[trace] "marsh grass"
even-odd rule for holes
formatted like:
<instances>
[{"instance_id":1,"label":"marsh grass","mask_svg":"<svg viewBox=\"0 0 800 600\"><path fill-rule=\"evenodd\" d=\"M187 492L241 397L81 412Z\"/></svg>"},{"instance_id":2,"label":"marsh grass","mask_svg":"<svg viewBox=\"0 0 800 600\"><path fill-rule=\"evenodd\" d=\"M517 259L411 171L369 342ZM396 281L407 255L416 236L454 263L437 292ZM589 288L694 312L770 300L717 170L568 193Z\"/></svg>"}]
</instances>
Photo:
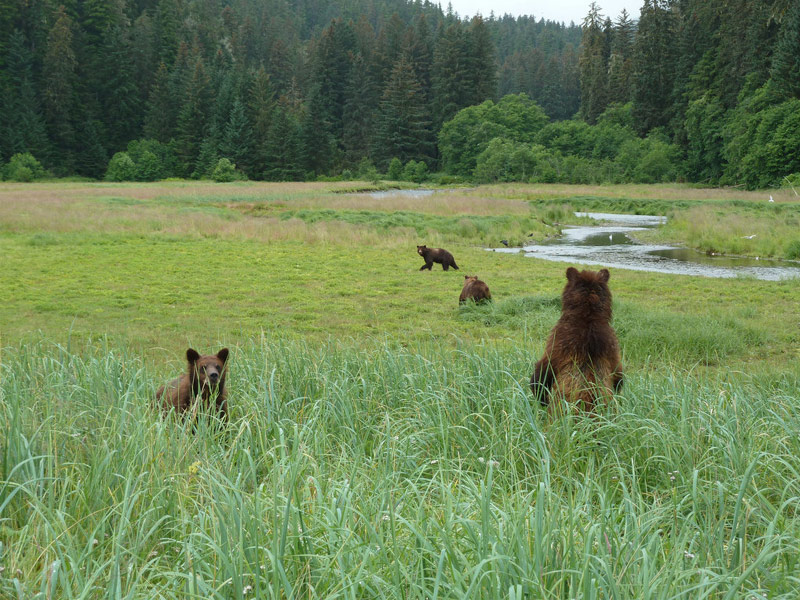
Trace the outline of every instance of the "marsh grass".
<instances>
[{"instance_id":1,"label":"marsh grass","mask_svg":"<svg viewBox=\"0 0 800 600\"><path fill-rule=\"evenodd\" d=\"M376 342L370 348L332 341L322 345L268 338L235 349L229 378L232 422L223 433L202 422L195 435L177 420L159 418L152 408L153 392L167 374L151 370L125 348L98 347L69 349L47 343L4 349L2 367L0 514L2 532L0 593L9 598L569 598L794 598L799 584L800 414L796 376L720 374L700 379L663 363L657 372L631 371L613 409L594 419L546 419L531 402L526 382L533 360L522 348Z\"/></svg>"}]
</instances>

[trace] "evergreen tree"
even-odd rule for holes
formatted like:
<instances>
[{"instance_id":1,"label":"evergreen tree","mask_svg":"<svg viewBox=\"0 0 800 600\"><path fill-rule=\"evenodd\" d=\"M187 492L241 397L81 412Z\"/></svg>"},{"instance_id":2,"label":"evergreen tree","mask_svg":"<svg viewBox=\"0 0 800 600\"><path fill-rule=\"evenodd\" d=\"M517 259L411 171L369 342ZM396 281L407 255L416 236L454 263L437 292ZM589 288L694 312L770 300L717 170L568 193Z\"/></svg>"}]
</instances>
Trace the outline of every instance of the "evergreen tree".
<instances>
[{"instance_id":1,"label":"evergreen tree","mask_svg":"<svg viewBox=\"0 0 800 600\"><path fill-rule=\"evenodd\" d=\"M772 59L771 78L775 87L784 98L800 98L800 2L792 2L782 21L780 34L776 46L774 55Z\"/></svg>"},{"instance_id":2,"label":"evergreen tree","mask_svg":"<svg viewBox=\"0 0 800 600\"><path fill-rule=\"evenodd\" d=\"M433 96L432 103L434 128L439 129L443 123L451 118L459 110L468 105L473 96L472 92L469 88L471 79L467 46L464 33L460 25L455 23L441 29L434 50L434 60L432 70L432 86Z\"/></svg>"},{"instance_id":3,"label":"evergreen tree","mask_svg":"<svg viewBox=\"0 0 800 600\"><path fill-rule=\"evenodd\" d=\"M229 118L222 133L220 147L220 153L222 157L229 158L236 166L240 170L250 177L254 177L254 143L252 135L252 126L247 116L245 105L236 97Z\"/></svg>"},{"instance_id":4,"label":"evergreen tree","mask_svg":"<svg viewBox=\"0 0 800 600\"><path fill-rule=\"evenodd\" d=\"M152 86L150 92L144 126L144 132L146 137L167 143L174 135L176 117L175 110L175 102L170 89L170 81L166 66L162 62L159 67Z\"/></svg>"},{"instance_id":5,"label":"evergreen tree","mask_svg":"<svg viewBox=\"0 0 800 600\"><path fill-rule=\"evenodd\" d=\"M210 83L201 58L197 57L195 61L193 73L188 86L178 118L176 132L176 148L180 163L179 167L183 175L191 174L201 149L201 145L208 132L207 127L209 120L211 101L211 94Z\"/></svg>"},{"instance_id":6,"label":"evergreen tree","mask_svg":"<svg viewBox=\"0 0 800 600\"><path fill-rule=\"evenodd\" d=\"M359 54L353 59L347 87L345 91L345 101L343 113L343 121L342 144L345 155L345 162L351 166L355 165L363 158L369 156L375 116L375 106L378 104L376 90L363 57Z\"/></svg>"},{"instance_id":7,"label":"evergreen tree","mask_svg":"<svg viewBox=\"0 0 800 600\"><path fill-rule=\"evenodd\" d=\"M469 84L471 95L466 101L468 105L478 104L495 96L497 85L497 66L495 62L495 53L489 30L485 22L480 16L475 16L471 22L467 34L467 40Z\"/></svg>"},{"instance_id":8,"label":"evergreen tree","mask_svg":"<svg viewBox=\"0 0 800 600\"><path fill-rule=\"evenodd\" d=\"M380 105L380 111L376 125L375 153L384 167L393 156L398 158L404 163L411 159L430 162L434 153L433 136L422 90L411 65L405 58L401 58L395 66L385 90Z\"/></svg>"},{"instance_id":9,"label":"evergreen tree","mask_svg":"<svg viewBox=\"0 0 800 600\"><path fill-rule=\"evenodd\" d=\"M673 101L673 87L675 83L676 57L675 48L676 26L676 15L672 12L671 0L645 0L641 13L635 47L633 69L633 114L636 126L640 133L645 133L656 127L666 126L670 121L674 108Z\"/></svg>"},{"instance_id":10,"label":"evergreen tree","mask_svg":"<svg viewBox=\"0 0 800 600\"><path fill-rule=\"evenodd\" d=\"M266 145L275 107L275 93L269 75L263 65L256 73L252 81L248 97L248 116L253 128L253 145L252 174L248 173L249 178L260 178L267 168Z\"/></svg>"},{"instance_id":11,"label":"evergreen tree","mask_svg":"<svg viewBox=\"0 0 800 600\"><path fill-rule=\"evenodd\" d=\"M581 115L588 122L592 124L596 122L597 118L605 109L608 104L608 66L606 54L607 37L603 24L603 18L596 3L592 2L588 13L584 20L583 27L583 39L581 43L579 63L580 67L581 102Z\"/></svg>"},{"instance_id":12,"label":"evergreen tree","mask_svg":"<svg viewBox=\"0 0 800 600\"><path fill-rule=\"evenodd\" d=\"M278 107L274 112L265 146L265 153L267 166L263 174L264 179L275 181L292 181L299 180L302 176L302 170L300 166L302 159L302 152L300 136L300 128L294 116L283 107Z\"/></svg>"},{"instance_id":13,"label":"evergreen tree","mask_svg":"<svg viewBox=\"0 0 800 600\"><path fill-rule=\"evenodd\" d=\"M635 35L635 27L626 10L623 9L615 24L613 37L610 49L610 54L608 66L608 102L627 103L632 97L632 59Z\"/></svg>"},{"instance_id":14,"label":"evergreen tree","mask_svg":"<svg viewBox=\"0 0 800 600\"><path fill-rule=\"evenodd\" d=\"M49 142L43 118L34 86L32 53L26 45L23 33L16 29L8 40L4 81L0 86L0 158L8 159L13 154L28 152L47 164L49 157Z\"/></svg>"},{"instance_id":15,"label":"evergreen tree","mask_svg":"<svg viewBox=\"0 0 800 600\"><path fill-rule=\"evenodd\" d=\"M49 32L47 46L43 62L43 84L44 88L43 103L44 113L48 129L56 150L53 161L60 171L67 173L73 172L75 167L74 158L74 149L76 141L73 123L76 106L76 93L75 89L77 62L73 46L72 21L62 5L56 12L54 25Z\"/></svg>"}]
</instances>

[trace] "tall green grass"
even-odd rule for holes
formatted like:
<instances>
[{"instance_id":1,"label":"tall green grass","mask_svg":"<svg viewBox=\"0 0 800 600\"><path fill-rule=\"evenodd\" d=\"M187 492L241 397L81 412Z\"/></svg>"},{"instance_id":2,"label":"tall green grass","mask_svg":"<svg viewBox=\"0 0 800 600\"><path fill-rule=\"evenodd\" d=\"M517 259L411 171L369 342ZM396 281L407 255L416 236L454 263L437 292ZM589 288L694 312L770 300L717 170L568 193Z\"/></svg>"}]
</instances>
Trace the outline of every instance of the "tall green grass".
<instances>
[{"instance_id":1,"label":"tall green grass","mask_svg":"<svg viewBox=\"0 0 800 600\"><path fill-rule=\"evenodd\" d=\"M702 380L663 358L656 369L631 370L612 410L595 418L549 420L532 402L526 383L535 357L526 346L455 345L434 340L408 345L389 339L371 344L283 342L272 338L245 344L232 353L229 387L232 421L224 432L202 421L196 433L176 419L161 419L151 405L155 389L174 369L154 370L126 350L98 345L76 351L44 342L3 350L0 397L0 595L4 598L348 598L438 599L443 598L796 598L800 569L800 382L795 375L717 373Z\"/></svg>"}]
</instances>

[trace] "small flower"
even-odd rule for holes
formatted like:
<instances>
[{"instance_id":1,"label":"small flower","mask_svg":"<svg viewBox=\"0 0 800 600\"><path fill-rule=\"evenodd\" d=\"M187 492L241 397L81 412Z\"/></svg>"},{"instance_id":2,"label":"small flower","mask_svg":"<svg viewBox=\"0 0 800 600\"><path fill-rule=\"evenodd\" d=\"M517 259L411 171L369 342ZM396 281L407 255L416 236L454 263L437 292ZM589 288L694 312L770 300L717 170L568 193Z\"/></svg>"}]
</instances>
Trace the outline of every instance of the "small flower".
<instances>
[{"instance_id":1,"label":"small flower","mask_svg":"<svg viewBox=\"0 0 800 600\"><path fill-rule=\"evenodd\" d=\"M0 574L1 574L5 571L5 567L4 566L0 566Z\"/></svg>"},{"instance_id":2,"label":"small flower","mask_svg":"<svg viewBox=\"0 0 800 600\"><path fill-rule=\"evenodd\" d=\"M433 465L438 464L438 459L432 459L431 461L430 459L430 464Z\"/></svg>"},{"instance_id":3,"label":"small flower","mask_svg":"<svg viewBox=\"0 0 800 600\"><path fill-rule=\"evenodd\" d=\"M483 457L479 457L478 460L481 463L485 463L485 459Z\"/></svg>"},{"instance_id":4,"label":"small flower","mask_svg":"<svg viewBox=\"0 0 800 600\"><path fill-rule=\"evenodd\" d=\"M242 595L247 595L253 589L251 585L248 585L244 587L242 593L244 594Z\"/></svg>"},{"instance_id":5,"label":"small flower","mask_svg":"<svg viewBox=\"0 0 800 600\"><path fill-rule=\"evenodd\" d=\"M148 558L154 558L154 557L158 556L158 554L157 550L153 549L148 555Z\"/></svg>"},{"instance_id":6,"label":"small flower","mask_svg":"<svg viewBox=\"0 0 800 600\"><path fill-rule=\"evenodd\" d=\"M486 450L487 446L484 445L479 448L480 451L482 451Z\"/></svg>"},{"instance_id":7,"label":"small flower","mask_svg":"<svg viewBox=\"0 0 800 600\"><path fill-rule=\"evenodd\" d=\"M93 538L91 542L92 546L96 546L99 543L97 539Z\"/></svg>"},{"instance_id":8,"label":"small flower","mask_svg":"<svg viewBox=\"0 0 800 600\"><path fill-rule=\"evenodd\" d=\"M691 559L695 558L695 554L685 551L684 554L685 558L690 559Z\"/></svg>"},{"instance_id":9,"label":"small flower","mask_svg":"<svg viewBox=\"0 0 800 600\"><path fill-rule=\"evenodd\" d=\"M495 460L491 460L489 464L495 468L498 468L500 465L499 461Z\"/></svg>"},{"instance_id":10,"label":"small flower","mask_svg":"<svg viewBox=\"0 0 800 600\"><path fill-rule=\"evenodd\" d=\"M384 522L388 521L390 520L390 516L387 514L386 514L382 516L381 520Z\"/></svg>"},{"instance_id":11,"label":"small flower","mask_svg":"<svg viewBox=\"0 0 800 600\"><path fill-rule=\"evenodd\" d=\"M202 466L202 462L198 460L193 463L188 467L188 471L190 475L194 475L198 473L199 472L199 468Z\"/></svg>"}]
</instances>

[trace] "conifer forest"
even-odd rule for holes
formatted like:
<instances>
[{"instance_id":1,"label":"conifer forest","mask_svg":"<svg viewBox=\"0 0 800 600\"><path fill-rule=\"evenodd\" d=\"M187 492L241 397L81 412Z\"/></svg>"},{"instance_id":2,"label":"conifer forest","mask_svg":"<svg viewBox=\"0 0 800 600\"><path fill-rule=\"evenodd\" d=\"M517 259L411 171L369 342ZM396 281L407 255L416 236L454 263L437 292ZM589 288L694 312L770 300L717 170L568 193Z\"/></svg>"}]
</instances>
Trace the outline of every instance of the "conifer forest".
<instances>
[{"instance_id":1,"label":"conifer forest","mask_svg":"<svg viewBox=\"0 0 800 600\"><path fill-rule=\"evenodd\" d=\"M145 181L170 177L291 181L324 177L367 178L385 174L440 181L604 183L681 181L758 188L800 185L800 3L795 0L643 0L639 14L606 14L600 2L588 4L582 23L563 24L529 16L496 15L466 16L424 0L0 0L0 172L6 180L25 180L45 176Z\"/></svg>"}]
</instances>

